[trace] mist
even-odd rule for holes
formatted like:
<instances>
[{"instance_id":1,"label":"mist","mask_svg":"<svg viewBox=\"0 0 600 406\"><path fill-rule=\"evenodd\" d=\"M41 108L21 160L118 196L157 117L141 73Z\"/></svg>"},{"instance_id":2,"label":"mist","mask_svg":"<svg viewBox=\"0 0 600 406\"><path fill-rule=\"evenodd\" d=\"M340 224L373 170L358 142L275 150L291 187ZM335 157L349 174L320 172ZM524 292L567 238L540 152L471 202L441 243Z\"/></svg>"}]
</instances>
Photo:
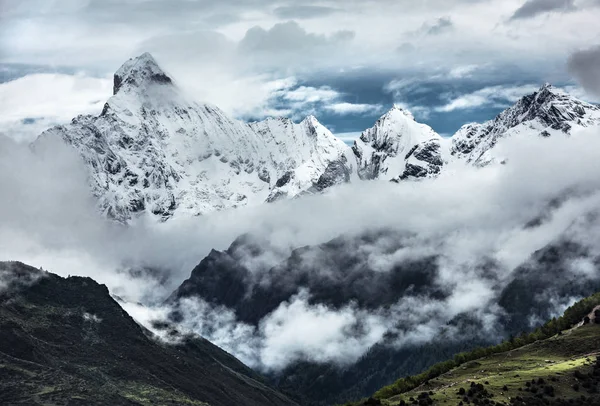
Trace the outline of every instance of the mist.
<instances>
[{"instance_id":1,"label":"mist","mask_svg":"<svg viewBox=\"0 0 600 406\"><path fill-rule=\"evenodd\" d=\"M351 238L379 230L392 230L391 237L376 239L357 248L370 269L383 273L408 260L434 256L438 267L433 284L444 294L434 298L417 292L408 294L392 305L379 308L360 307L354 300L337 307L311 300L313 292L302 288L256 324L240 322L233 310L208 303L201 298L190 298L178 305L183 311L180 330L200 334L251 366L266 371L278 371L299 360L347 365L362 357L372 346L385 340L388 344L402 347L430 341L441 334L452 340L456 331L447 323L462 314L468 314L479 322L478 335L498 336L498 322L504 314L497 304L502 289L513 280L518 266L528 261L533 253L562 238L577 242L588 249L591 257L600 255L599 209L600 205L600 135L595 128L570 137L505 139L496 147L507 163L478 169L454 163L436 179L396 184L378 181L358 182L331 189L322 194L188 218L176 218L161 224L142 216L126 227L101 218L90 195L84 167L75 151L57 140L43 139L32 147L0 137L0 260L16 260L62 275L88 276L107 285L111 293L122 299L124 308L141 323L151 328L153 320L167 319L171 308L163 302L212 249L224 250L239 236L248 232L271 246L259 256L248 256L246 264L253 274L249 284L269 286L278 275L265 272L286 259L295 248L319 245L338 237ZM572 262L568 275L585 281L599 279L597 263L583 259ZM316 264L323 277L344 279L325 264ZM576 298L568 297L555 300L556 315ZM302 259L313 269L320 256ZM402 236L402 244L397 244L396 236Z\"/></svg>"}]
</instances>

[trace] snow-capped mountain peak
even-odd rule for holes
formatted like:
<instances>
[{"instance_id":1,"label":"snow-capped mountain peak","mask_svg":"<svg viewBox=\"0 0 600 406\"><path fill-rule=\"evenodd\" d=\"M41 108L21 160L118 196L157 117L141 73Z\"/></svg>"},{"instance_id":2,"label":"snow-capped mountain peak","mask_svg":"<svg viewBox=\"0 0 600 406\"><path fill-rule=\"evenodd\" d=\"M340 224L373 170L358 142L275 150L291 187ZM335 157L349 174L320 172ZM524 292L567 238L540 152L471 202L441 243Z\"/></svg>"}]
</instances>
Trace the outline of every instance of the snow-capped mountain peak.
<instances>
[{"instance_id":1,"label":"snow-capped mountain peak","mask_svg":"<svg viewBox=\"0 0 600 406\"><path fill-rule=\"evenodd\" d=\"M559 130L565 133L569 132L572 126L569 122L578 125L586 125L586 114L591 111L599 111L598 107L574 98L567 93L547 83L536 93L523 97L515 107L518 113L520 106L523 112L512 124L537 119L551 128L555 130Z\"/></svg>"},{"instance_id":2,"label":"snow-capped mountain peak","mask_svg":"<svg viewBox=\"0 0 600 406\"><path fill-rule=\"evenodd\" d=\"M524 134L539 136L569 135L584 127L600 124L600 108L576 99L547 83L533 94L525 96L494 119L482 124L473 123L463 126L451 139L443 138L427 125L417 122L410 112L396 105L380 117L372 127L364 131L351 149L335 136L312 115L297 123L287 118L270 118L260 122L246 123L231 118L217 107L196 102L177 86L172 78L164 72L150 54L145 53L124 63L114 74L114 93L99 116L78 116L68 125L53 127L39 137L58 137L78 151L86 164L93 194L97 197L99 207L107 216L124 222L143 214L163 220L182 215L199 215L218 210L256 204L318 192L334 185L355 179L399 181L437 176L450 158L482 166L495 160L493 148L502 138Z\"/></svg>"},{"instance_id":3,"label":"snow-capped mountain peak","mask_svg":"<svg viewBox=\"0 0 600 406\"><path fill-rule=\"evenodd\" d=\"M232 119L215 106L196 102L175 85L150 54L145 53L124 63L114 75L114 93L99 116L78 116L69 125L55 127L43 133L41 137L58 137L78 150L87 166L92 190L105 214L120 221L127 221L143 212L164 220L177 215L198 215L218 210L295 196L347 181L354 170L350 149L312 116L297 124L288 119L272 119L250 124Z\"/></svg>"},{"instance_id":4,"label":"snow-capped mountain peak","mask_svg":"<svg viewBox=\"0 0 600 406\"><path fill-rule=\"evenodd\" d=\"M494 119L482 124L473 123L463 126L452 138L451 155L476 165L485 165L497 159L491 151L501 139L514 136L532 135L545 137L570 135L582 128L600 124L600 108L596 106L577 99L564 91L546 83L537 91L523 97L513 106L502 112Z\"/></svg>"},{"instance_id":5,"label":"snow-capped mountain peak","mask_svg":"<svg viewBox=\"0 0 600 406\"><path fill-rule=\"evenodd\" d=\"M438 174L443 163L442 154L442 145L444 141L440 135L427 125L416 122L412 114L399 106L394 105L389 111L379 118L373 127L363 132L358 140L354 142L353 151L358 161L358 174L363 179L402 180L408 178L421 178Z\"/></svg>"},{"instance_id":6,"label":"snow-capped mountain peak","mask_svg":"<svg viewBox=\"0 0 600 406\"><path fill-rule=\"evenodd\" d=\"M401 106L397 104L392 105L394 106L383 116L392 116L398 113L401 113L413 121L416 121L414 115L408 110Z\"/></svg>"},{"instance_id":7,"label":"snow-capped mountain peak","mask_svg":"<svg viewBox=\"0 0 600 406\"><path fill-rule=\"evenodd\" d=\"M118 69L114 75L113 96L123 89L138 89L147 84L173 84L172 79L161 69L156 61L151 54L147 52L137 57L129 59Z\"/></svg>"},{"instance_id":8,"label":"snow-capped mountain peak","mask_svg":"<svg viewBox=\"0 0 600 406\"><path fill-rule=\"evenodd\" d=\"M301 121L304 122L308 125L312 125L314 127L321 125L320 123L314 115L308 115L308 116L304 118L305 119Z\"/></svg>"}]
</instances>

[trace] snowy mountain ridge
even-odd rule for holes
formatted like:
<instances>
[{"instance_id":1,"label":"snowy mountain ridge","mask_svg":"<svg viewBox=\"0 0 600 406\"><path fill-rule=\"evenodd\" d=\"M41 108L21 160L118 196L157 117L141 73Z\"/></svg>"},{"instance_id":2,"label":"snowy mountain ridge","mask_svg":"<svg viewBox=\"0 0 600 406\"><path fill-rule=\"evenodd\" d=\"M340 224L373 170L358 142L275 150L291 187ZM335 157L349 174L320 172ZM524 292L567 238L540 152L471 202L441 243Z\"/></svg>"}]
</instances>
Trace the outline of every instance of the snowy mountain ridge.
<instances>
[{"instance_id":1,"label":"snowy mountain ridge","mask_svg":"<svg viewBox=\"0 0 600 406\"><path fill-rule=\"evenodd\" d=\"M524 97L489 122L466 124L451 138L443 138L429 126L417 122L409 112L397 106L387 112L350 147L336 137L312 115L297 124L286 118L270 118L259 122L247 123L230 118L217 107L191 100L158 65L150 54L146 53L124 63L114 75L113 96L108 100L99 116L78 116L68 125L53 127L39 137L58 137L79 151L88 169L91 188L104 215L125 223L140 215L148 215L161 220L179 216L194 216L241 206L258 204L320 192L332 186L358 180L380 180L397 182L436 177L451 160L480 166L503 161L495 152L495 146L505 138L516 136L569 136L588 126L600 125L600 107L572 98L566 93L547 84L538 91Z\"/></svg>"},{"instance_id":2,"label":"snowy mountain ridge","mask_svg":"<svg viewBox=\"0 0 600 406\"><path fill-rule=\"evenodd\" d=\"M380 179L397 181L401 180L434 176L439 173L443 164L444 151L448 150L448 142L427 125L417 123L411 113L395 105L391 110L381 117L373 127L363 132L358 140L354 142L353 151L357 160L357 168L359 177L364 180Z\"/></svg>"},{"instance_id":3,"label":"snowy mountain ridge","mask_svg":"<svg viewBox=\"0 0 600 406\"><path fill-rule=\"evenodd\" d=\"M201 215L212 211L296 196L349 180L354 170L350 149L312 116L297 124L288 119L272 119L250 124L232 119L215 106L195 102L189 99L160 68L152 56L146 53L125 63L114 75L114 93L99 116L78 116L68 125L55 127L44 132L40 137L58 137L77 149L87 164L93 194L98 198L101 210L109 217L125 222L144 211L165 220L177 215Z\"/></svg>"},{"instance_id":4,"label":"snowy mountain ridge","mask_svg":"<svg viewBox=\"0 0 600 406\"><path fill-rule=\"evenodd\" d=\"M582 129L592 126L600 125L600 107L581 101L554 87L549 84L545 84L537 92L523 97L513 106L504 111L492 120L481 124L475 123L464 125L452 138L451 155L474 165L483 166L502 158L494 155L493 150L497 143L505 138L517 136L539 136L543 137L573 135Z\"/></svg>"},{"instance_id":5,"label":"snowy mountain ridge","mask_svg":"<svg viewBox=\"0 0 600 406\"><path fill-rule=\"evenodd\" d=\"M484 166L494 162L503 162L503 157L496 155L495 146L505 138L527 136L545 137L574 135L584 128L600 125L600 107L579 100L546 83L537 92L523 97L513 106L505 110L492 120L481 124L473 123L464 125L451 138L443 138L428 126L416 122L410 113L396 106L379 119L371 129L366 130L354 144L353 151L356 157L359 178L366 180L375 179L390 180L394 182L434 177L440 173L448 162L457 161L476 166Z\"/></svg>"}]
</instances>

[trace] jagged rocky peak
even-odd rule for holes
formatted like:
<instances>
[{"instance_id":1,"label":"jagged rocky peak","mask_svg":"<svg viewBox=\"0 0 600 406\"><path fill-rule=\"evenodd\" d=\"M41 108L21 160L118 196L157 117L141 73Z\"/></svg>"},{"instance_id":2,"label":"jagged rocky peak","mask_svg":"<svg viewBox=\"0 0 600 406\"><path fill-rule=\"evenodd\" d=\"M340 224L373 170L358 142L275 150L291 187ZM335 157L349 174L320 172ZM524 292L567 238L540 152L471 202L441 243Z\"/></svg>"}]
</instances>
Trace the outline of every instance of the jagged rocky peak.
<instances>
[{"instance_id":1,"label":"jagged rocky peak","mask_svg":"<svg viewBox=\"0 0 600 406\"><path fill-rule=\"evenodd\" d=\"M40 136L60 138L79 152L87 166L92 192L97 197L100 210L108 216L124 223L139 215L148 214L163 221L177 215L194 216L219 210L293 197L344 182L355 169L351 149L311 116L297 124L286 118L270 119L250 124L231 118L215 106L194 101L163 71L150 54L146 53L126 62L115 74L114 94L106 103L100 116L79 116L68 125L51 128Z\"/></svg>"},{"instance_id":2,"label":"jagged rocky peak","mask_svg":"<svg viewBox=\"0 0 600 406\"><path fill-rule=\"evenodd\" d=\"M520 122L537 119L550 128L568 133L571 127L568 122L574 122L582 124L586 114L587 110L598 110L597 107L585 102L579 100L571 96L565 92L554 87L550 84L546 83L536 92L530 95L525 96L514 106L515 114L507 114L511 121L506 124L511 125L518 125Z\"/></svg>"},{"instance_id":3,"label":"jagged rocky peak","mask_svg":"<svg viewBox=\"0 0 600 406\"><path fill-rule=\"evenodd\" d=\"M411 131L417 124L412 114L408 111L396 105L389 110L389 111L379 118L373 127L363 132L360 138L363 142L369 142L375 145L383 146L387 143L390 148L395 149L399 146L397 141L403 138L410 137L413 135L419 136L421 129L415 132Z\"/></svg>"},{"instance_id":4,"label":"jagged rocky peak","mask_svg":"<svg viewBox=\"0 0 600 406\"><path fill-rule=\"evenodd\" d=\"M150 53L146 52L139 56L128 60L120 67L114 75L113 95L115 95L123 88L128 86L133 87L139 87L146 83L172 84L172 80L159 66L154 58Z\"/></svg>"},{"instance_id":5,"label":"jagged rocky peak","mask_svg":"<svg viewBox=\"0 0 600 406\"><path fill-rule=\"evenodd\" d=\"M404 108L397 104L394 104L391 109L380 118L381 119L391 118L396 117L400 115L409 119L413 121L416 121L413 114L408 110Z\"/></svg>"},{"instance_id":6,"label":"jagged rocky peak","mask_svg":"<svg viewBox=\"0 0 600 406\"><path fill-rule=\"evenodd\" d=\"M358 162L358 174L363 179L403 180L410 178L421 178L433 176L439 173L443 162L442 156L444 140L429 126L416 122L413 115L408 111L398 106L395 106L375 122L374 126L362 133L360 139L354 142L353 151Z\"/></svg>"},{"instance_id":7,"label":"jagged rocky peak","mask_svg":"<svg viewBox=\"0 0 600 406\"><path fill-rule=\"evenodd\" d=\"M314 136L318 135L318 130L325 127L319 122L315 116L311 115L309 115L303 120L302 120L301 124L305 126L306 128L310 130L309 133L310 134Z\"/></svg>"},{"instance_id":8,"label":"jagged rocky peak","mask_svg":"<svg viewBox=\"0 0 600 406\"><path fill-rule=\"evenodd\" d=\"M494 119L482 124L473 123L463 126L452 138L451 154L472 164L482 166L499 159L493 155L492 150L501 139L517 135L532 135L546 137L560 135L572 135L574 131L587 127L600 124L600 107L580 100L546 82L538 91L523 97L514 105L501 113Z\"/></svg>"}]
</instances>

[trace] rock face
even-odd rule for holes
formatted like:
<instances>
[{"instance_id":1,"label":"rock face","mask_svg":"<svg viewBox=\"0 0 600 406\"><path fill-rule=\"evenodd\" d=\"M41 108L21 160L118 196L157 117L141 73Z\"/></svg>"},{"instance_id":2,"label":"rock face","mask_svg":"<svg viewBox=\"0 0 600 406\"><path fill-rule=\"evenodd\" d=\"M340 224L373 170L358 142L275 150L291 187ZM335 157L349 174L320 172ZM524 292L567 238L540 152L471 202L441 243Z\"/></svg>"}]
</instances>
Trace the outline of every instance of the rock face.
<instances>
[{"instance_id":1,"label":"rock face","mask_svg":"<svg viewBox=\"0 0 600 406\"><path fill-rule=\"evenodd\" d=\"M438 175L444 163L443 157L447 142L427 125L417 123L410 113L398 107L395 107L379 119L373 127L363 132L352 148L358 162L358 174L361 179L366 180L378 179L398 181L408 179L418 179Z\"/></svg>"},{"instance_id":2,"label":"rock face","mask_svg":"<svg viewBox=\"0 0 600 406\"><path fill-rule=\"evenodd\" d=\"M89 278L75 277L64 278L18 263L0 263L0 313L0 404L56 405L139 405L160 404L230 406L244 405L265 406L292 406L296 403L262 383L260 377L232 356L198 336L182 336L178 344L167 345L158 341L132 319L109 294L108 289Z\"/></svg>"},{"instance_id":3,"label":"rock face","mask_svg":"<svg viewBox=\"0 0 600 406\"><path fill-rule=\"evenodd\" d=\"M277 249L268 242L250 235L244 235L235 240L226 251L214 250L193 269L190 277L169 297L172 302L188 297L199 297L216 306L225 306L234 310L239 320L256 326L261 319L276 309L279 305L305 289L311 292L311 302L339 308L354 302L361 308L373 309L394 304L408 292L442 298L443 293L433 286L433 280L437 271L436 258L432 256L405 261L392 267L388 272L381 272L369 263L384 252L378 252L378 245L390 242L387 250L400 249L407 237L387 230L371 232L355 237L340 237L320 245L303 247L286 252ZM373 247L373 252L365 253L365 247ZM270 262L263 262L262 258L268 258Z\"/></svg>"},{"instance_id":4,"label":"rock face","mask_svg":"<svg viewBox=\"0 0 600 406\"><path fill-rule=\"evenodd\" d=\"M180 314L185 314L186 299L199 298L220 309L226 308L233 312L237 320L255 326L261 326L267 316L304 290L310 292L310 304L339 310L349 305L356 306L356 311L371 311L392 305L404 296L415 295L441 299L446 293L433 283L438 271L436 257L428 256L408 260L395 264L387 273L374 266L374 259L403 246L407 237L387 230L382 230L353 237L341 237L317 246L307 246L287 252L279 250L263 239L250 235L242 235L225 251L214 250L193 269L190 277L173 293L168 302L175 310L172 315L174 321L180 320ZM335 364L299 361L268 376L272 384L304 405L321 406L340 404L366 396L382 385L391 383L391 378L418 371L423 367L423 354L431 351L433 363L465 348L464 343L441 344L407 349L397 349L389 343L376 344L356 363L339 369ZM367 327L358 325L357 332Z\"/></svg>"},{"instance_id":5,"label":"rock face","mask_svg":"<svg viewBox=\"0 0 600 406\"><path fill-rule=\"evenodd\" d=\"M600 124L600 108L591 104L579 100L558 89L546 84L536 92L521 99L513 106L501 113L494 119L482 124L471 123L464 126L452 137L451 155L474 165L483 166L497 159L491 151L501 139L516 136L537 136L546 137L558 135L570 135L583 128Z\"/></svg>"},{"instance_id":6,"label":"rock face","mask_svg":"<svg viewBox=\"0 0 600 406\"><path fill-rule=\"evenodd\" d=\"M440 284L440 259L428 251L410 258L400 256L390 262L381 258L394 258L392 254L411 246L411 236L389 230L378 230L354 236L343 236L316 246L307 246L288 251L279 250L267 241L251 235L240 236L225 252L214 250L193 269L190 276L169 298L168 303L173 306L173 320L180 321L190 298L199 298L221 311L230 310L238 322L265 328L265 322L282 304L291 303L301 291L309 292L310 305L340 310L352 303L355 314L364 311L372 313L391 308L413 297L427 297L429 304L447 300L452 294L445 283ZM499 321L497 335L487 333L480 335L484 328L481 320L472 312L460 312L442 323L453 331L446 339L440 337L412 345L393 345L402 330L426 321L414 319L416 313L406 310L402 311L411 316L410 321L386 319L395 325L393 331L389 332L356 362L342 366L305 360L292 363L270 375L272 384L304 405L322 406L340 404L369 395L382 386L392 383L397 377L421 372L429 366L458 352L493 343L503 337L515 336L536 327L539 323L552 317L558 303L567 306L572 298L586 296L599 290L600 257L577 243L561 238L540 249L512 270L512 276L501 282L495 278L501 271L498 263L483 257L472 269L475 273L489 277L488 282L496 286ZM586 263L586 274L571 272L577 262ZM442 316L432 311L427 317ZM537 222L527 227L539 227L541 223ZM596 224L586 224L592 230Z\"/></svg>"},{"instance_id":7,"label":"rock face","mask_svg":"<svg viewBox=\"0 0 600 406\"><path fill-rule=\"evenodd\" d=\"M91 186L101 209L107 216L125 222L144 211L164 220L179 215L198 215L218 210L285 198L350 180L348 174L354 171L351 151L343 142L335 137L312 116L297 124L288 119L274 119L248 124L229 118L215 106L197 103L188 99L148 53L125 63L114 75L114 94L105 105L100 116L78 116L68 125L55 127L43 133L40 137L59 137L78 150L88 167Z\"/></svg>"}]
</instances>

